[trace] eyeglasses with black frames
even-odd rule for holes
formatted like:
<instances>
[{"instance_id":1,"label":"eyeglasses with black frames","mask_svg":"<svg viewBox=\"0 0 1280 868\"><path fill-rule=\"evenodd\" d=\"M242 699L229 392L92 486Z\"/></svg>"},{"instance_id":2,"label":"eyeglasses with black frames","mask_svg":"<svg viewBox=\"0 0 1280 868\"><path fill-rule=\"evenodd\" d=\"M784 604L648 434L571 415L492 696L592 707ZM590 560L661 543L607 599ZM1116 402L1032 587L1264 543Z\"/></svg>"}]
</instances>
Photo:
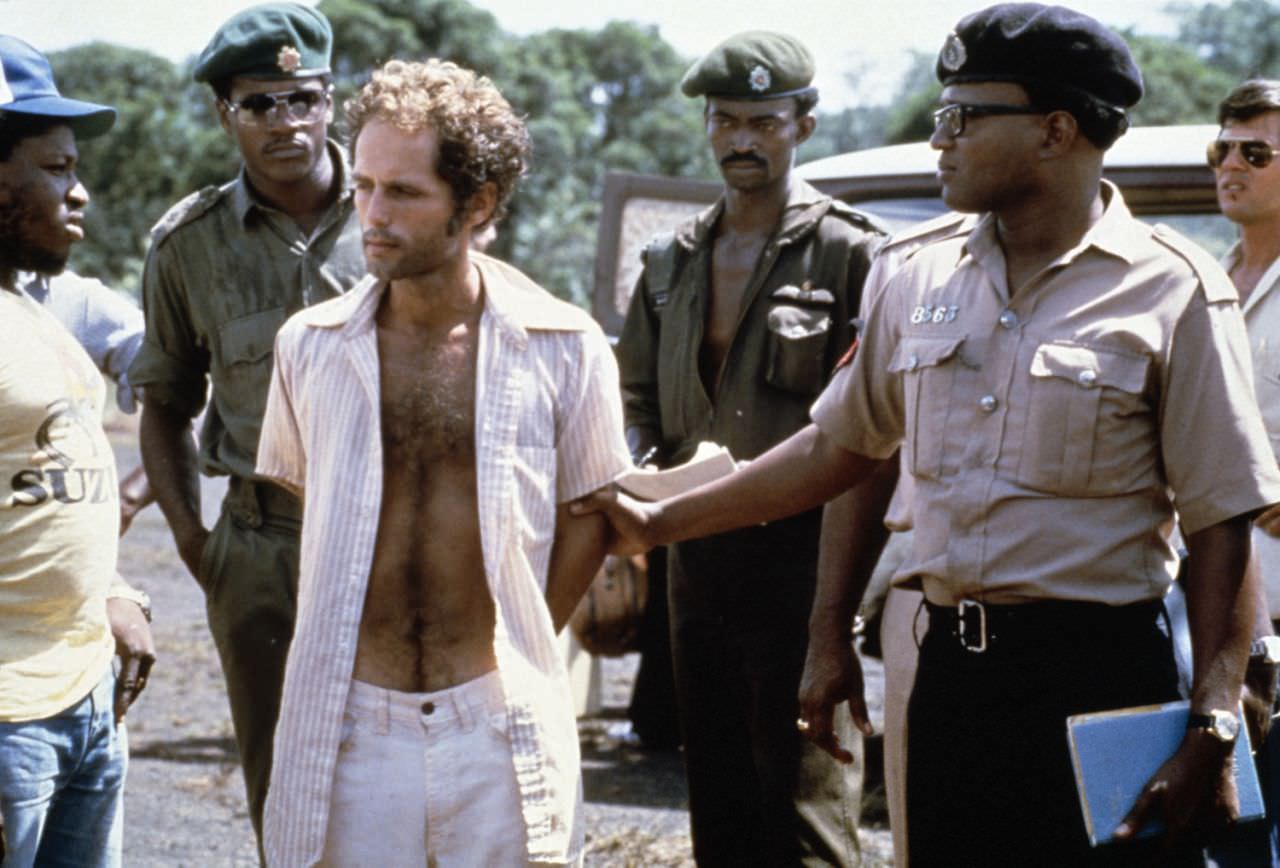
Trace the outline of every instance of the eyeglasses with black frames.
<instances>
[{"instance_id":1,"label":"eyeglasses with black frames","mask_svg":"<svg viewBox=\"0 0 1280 868\"><path fill-rule=\"evenodd\" d=\"M1239 146L1242 158L1250 166L1256 169L1265 169L1280 152L1265 140L1214 139L1207 147L1206 157L1208 165L1217 170L1227 159L1234 146Z\"/></svg>"},{"instance_id":2,"label":"eyeglasses with black frames","mask_svg":"<svg viewBox=\"0 0 1280 868\"><path fill-rule=\"evenodd\" d=\"M223 100L226 109L235 116L239 123L245 126L265 126L274 118L281 118L300 123L311 123L321 120L328 108L328 98L331 88L321 90L303 89L283 92L250 94L237 101Z\"/></svg>"},{"instance_id":3,"label":"eyeglasses with black frames","mask_svg":"<svg viewBox=\"0 0 1280 868\"><path fill-rule=\"evenodd\" d=\"M1041 115L1046 113L1034 106L1026 105L1000 104L970 104L952 103L943 106L932 114L935 132L940 133L949 138L956 138L964 133L968 119L1004 115Z\"/></svg>"}]
</instances>

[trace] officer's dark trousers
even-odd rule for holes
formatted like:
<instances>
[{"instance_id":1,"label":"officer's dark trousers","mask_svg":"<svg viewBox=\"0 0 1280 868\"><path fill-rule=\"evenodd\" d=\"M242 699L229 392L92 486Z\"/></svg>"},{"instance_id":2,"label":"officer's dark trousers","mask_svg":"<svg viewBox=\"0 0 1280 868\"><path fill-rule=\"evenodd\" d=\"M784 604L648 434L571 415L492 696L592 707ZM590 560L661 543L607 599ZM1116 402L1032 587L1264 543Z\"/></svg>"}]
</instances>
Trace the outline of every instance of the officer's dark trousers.
<instances>
[{"instance_id":1,"label":"officer's dark trousers","mask_svg":"<svg viewBox=\"0 0 1280 868\"><path fill-rule=\"evenodd\" d=\"M262 818L272 758L272 743L280 702L286 659L295 621L301 513L298 501L278 487L263 483L247 483L233 479L220 516L202 554L199 576L205 591L209 624L221 660L254 830L261 842Z\"/></svg>"},{"instance_id":2,"label":"officer's dark trousers","mask_svg":"<svg viewBox=\"0 0 1280 868\"><path fill-rule=\"evenodd\" d=\"M807 602L785 607L763 604L754 609L754 616L726 617L721 606L691 604L690 583L707 582L707 576L688 576L674 557L670 565L673 661L688 783L694 856L700 866L784 868L797 865L856 865L860 861L856 831L860 802L862 768L861 741L844 706L837 722L840 741L855 750L855 763L843 767L797 733L798 691L807 640Z\"/></svg>"},{"instance_id":3,"label":"officer's dark trousers","mask_svg":"<svg viewBox=\"0 0 1280 868\"><path fill-rule=\"evenodd\" d=\"M1089 848L1075 786L1064 722L1069 715L1177 700L1177 676L1169 640L1161 629L1164 614L1158 603L1120 609L1093 606L1056 608L1046 617L1045 603L1029 623L1011 627L982 654L964 649L953 633L955 608L930 607L930 627L922 643L917 675L908 711L908 827L910 868L980 868L1051 866L1201 865L1202 853L1190 852L1170 858L1158 855L1154 841Z\"/></svg>"}]
</instances>

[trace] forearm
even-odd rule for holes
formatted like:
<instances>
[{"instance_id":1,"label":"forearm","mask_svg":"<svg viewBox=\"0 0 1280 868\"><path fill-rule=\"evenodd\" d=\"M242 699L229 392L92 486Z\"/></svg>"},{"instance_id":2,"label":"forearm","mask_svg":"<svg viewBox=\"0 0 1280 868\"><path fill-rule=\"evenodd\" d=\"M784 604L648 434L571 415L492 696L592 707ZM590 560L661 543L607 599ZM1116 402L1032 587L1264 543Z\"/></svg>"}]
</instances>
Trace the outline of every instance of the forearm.
<instances>
[{"instance_id":1,"label":"forearm","mask_svg":"<svg viewBox=\"0 0 1280 868\"><path fill-rule=\"evenodd\" d=\"M827 503L823 513L815 595L809 623L811 641L848 641L852 623L889 534L883 520L898 479L899 464L896 455L879 464L861 483Z\"/></svg>"},{"instance_id":2,"label":"forearm","mask_svg":"<svg viewBox=\"0 0 1280 868\"><path fill-rule=\"evenodd\" d=\"M556 529L546 587L546 600L554 628L557 633L564 627L603 562L607 540L607 522L602 514L575 516L569 514L567 506L559 506L557 510Z\"/></svg>"},{"instance_id":3,"label":"forearm","mask_svg":"<svg viewBox=\"0 0 1280 868\"><path fill-rule=\"evenodd\" d=\"M189 420L161 404L148 400L144 405L140 426L140 442L146 478L150 480L152 493L166 518L175 537L179 540L203 528L200 512L200 499L197 452Z\"/></svg>"},{"instance_id":4,"label":"forearm","mask_svg":"<svg viewBox=\"0 0 1280 868\"><path fill-rule=\"evenodd\" d=\"M1204 712L1213 709L1234 709L1239 701L1248 652L1255 625L1257 591L1246 578L1250 549L1248 517L1240 516L1209 527L1188 537L1187 587L1188 617L1193 648L1194 668L1191 700L1193 711Z\"/></svg>"},{"instance_id":5,"label":"forearm","mask_svg":"<svg viewBox=\"0 0 1280 868\"><path fill-rule=\"evenodd\" d=\"M876 467L878 461L841 448L811 424L729 476L663 502L651 520L650 533L658 544L706 536L794 515L816 507L859 482Z\"/></svg>"}]
</instances>

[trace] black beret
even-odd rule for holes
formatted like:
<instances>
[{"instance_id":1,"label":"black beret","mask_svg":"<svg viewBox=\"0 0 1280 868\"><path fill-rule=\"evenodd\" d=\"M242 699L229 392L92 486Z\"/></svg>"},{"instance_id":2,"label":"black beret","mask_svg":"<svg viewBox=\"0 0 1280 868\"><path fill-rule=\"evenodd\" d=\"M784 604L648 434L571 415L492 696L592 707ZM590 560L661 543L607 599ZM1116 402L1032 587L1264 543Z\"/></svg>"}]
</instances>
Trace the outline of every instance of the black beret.
<instances>
[{"instance_id":1,"label":"black beret","mask_svg":"<svg viewBox=\"0 0 1280 868\"><path fill-rule=\"evenodd\" d=\"M798 95L812 90L811 83L814 73L814 60L809 51L795 38L784 34L762 31L749 31L728 38L695 63L686 73L681 82L681 92L688 97L711 96L750 100L765 100Z\"/></svg>"},{"instance_id":2,"label":"black beret","mask_svg":"<svg viewBox=\"0 0 1280 868\"><path fill-rule=\"evenodd\" d=\"M192 76L198 82L211 82L237 75L274 79L289 79L330 73L332 33L328 20L315 9L295 3L269 3L245 9L221 25L199 57Z\"/></svg>"},{"instance_id":3,"label":"black beret","mask_svg":"<svg viewBox=\"0 0 1280 868\"><path fill-rule=\"evenodd\" d=\"M1043 85L1083 93L1119 111L1138 102L1143 94L1142 76L1123 38L1089 16L1064 7L1027 3L1009 3L992 6L963 18L946 40L937 60L936 75L944 85L967 82L996 81Z\"/></svg>"}]
</instances>

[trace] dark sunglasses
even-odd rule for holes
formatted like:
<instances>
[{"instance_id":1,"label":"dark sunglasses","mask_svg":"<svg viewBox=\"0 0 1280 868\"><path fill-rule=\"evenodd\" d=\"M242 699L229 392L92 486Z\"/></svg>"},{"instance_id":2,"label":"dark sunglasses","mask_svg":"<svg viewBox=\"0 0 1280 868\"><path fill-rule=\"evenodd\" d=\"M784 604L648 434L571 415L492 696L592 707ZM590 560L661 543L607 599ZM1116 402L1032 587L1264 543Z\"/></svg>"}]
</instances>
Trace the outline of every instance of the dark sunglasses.
<instances>
[{"instance_id":1,"label":"dark sunglasses","mask_svg":"<svg viewBox=\"0 0 1280 868\"><path fill-rule=\"evenodd\" d=\"M935 132L940 133L950 138L956 138L963 134L968 119L1004 115L1037 115L1046 113L1035 106L1003 104L970 104L950 103L932 113Z\"/></svg>"},{"instance_id":2,"label":"dark sunglasses","mask_svg":"<svg viewBox=\"0 0 1280 868\"><path fill-rule=\"evenodd\" d=\"M254 126L266 123L270 117L279 113L293 121L308 123L319 120L327 109L328 90L297 90L288 92L251 94L235 102L224 101L229 111L233 113L242 124Z\"/></svg>"},{"instance_id":3,"label":"dark sunglasses","mask_svg":"<svg viewBox=\"0 0 1280 868\"><path fill-rule=\"evenodd\" d=\"M1207 146L1206 158L1209 166L1215 170L1225 162L1234 146L1239 146L1242 158L1253 168L1263 169L1270 165L1276 155L1280 155L1280 150L1274 148L1267 142L1260 140L1242 140L1216 139Z\"/></svg>"}]
</instances>

